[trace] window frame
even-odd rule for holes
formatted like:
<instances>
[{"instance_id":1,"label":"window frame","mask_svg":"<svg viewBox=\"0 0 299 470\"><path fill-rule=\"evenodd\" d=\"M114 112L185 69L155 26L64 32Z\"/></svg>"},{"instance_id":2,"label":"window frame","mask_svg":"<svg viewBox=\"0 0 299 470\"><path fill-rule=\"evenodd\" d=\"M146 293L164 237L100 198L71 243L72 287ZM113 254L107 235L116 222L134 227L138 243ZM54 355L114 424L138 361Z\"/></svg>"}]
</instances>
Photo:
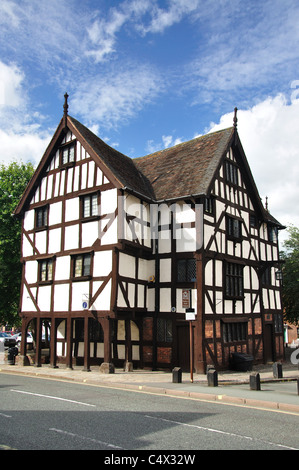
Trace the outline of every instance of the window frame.
<instances>
[{"instance_id":1,"label":"window frame","mask_svg":"<svg viewBox=\"0 0 299 470\"><path fill-rule=\"evenodd\" d=\"M238 166L229 160L226 160L225 163L225 172L226 182L231 185L236 186L240 185L239 184Z\"/></svg>"},{"instance_id":2,"label":"window frame","mask_svg":"<svg viewBox=\"0 0 299 470\"><path fill-rule=\"evenodd\" d=\"M60 148L60 166L63 167L71 167L75 165L76 161L76 141L72 141L62 145ZM73 147L73 159L70 160L70 151ZM67 157L67 161L64 161L64 152L67 151L68 153Z\"/></svg>"},{"instance_id":3,"label":"window frame","mask_svg":"<svg viewBox=\"0 0 299 470\"><path fill-rule=\"evenodd\" d=\"M45 205L35 208L35 230L42 230L47 229L48 225L49 211L49 204ZM43 214L41 216L41 223L39 223L39 214Z\"/></svg>"},{"instance_id":4,"label":"window frame","mask_svg":"<svg viewBox=\"0 0 299 470\"><path fill-rule=\"evenodd\" d=\"M236 242L241 241L242 239L242 221L238 218L227 215L226 218L226 230L227 238Z\"/></svg>"},{"instance_id":5,"label":"window frame","mask_svg":"<svg viewBox=\"0 0 299 470\"><path fill-rule=\"evenodd\" d=\"M196 259L194 258L179 258L177 261L177 270L176 277L177 283L184 284L188 283L188 284L197 282L196 281ZM183 263L185 264L184 269L184 278L179 278L179 265L181 264ZM195 268L195 277L192 277L188 275L188 271L190 275L190 272L194 270ZM195 264L194 265L194 266L191 265Z\"/></svg>"},{"instance_id":6,"label":"window frame","mask_svg":"<svg viewBox=\"0 0 299 470\"><path fill-rule=\"evenodd\" d=\"M161 343L165 343L169 344L173 342L173 322L171 318L166 318L161 317L157 318L157 331L156 336L157 342Z\"/></svg>"},{"instance_id":7,"label":"window frame","mask_svg":"<svg viewBox=\"0 0 299 470\"><path fill-rule=\"evenodd\" d=\"M50 284L53 282L54 278L54 259L53 257L51 258L46 258L39 260L38 261L38 283L41 284ZM45 277L43 280L43 273L45 273ZM43 269L43 265L45 265L45 269Z\"/></svg>"},{"instance_id":8,"label":"window frame","mask_svg":"<svg viewBox=\"0 0 299 470\"><path fill-rule=\"evenodd\" d=\"M246 320L244 321L240 320L238 321L233 321L235 322L227 321L222 321L222 335L223 341L225 344L232 343L243 343L247 341L248 337L248 321Z\"/></svg>"},{"instance_id":9,"label":"window frame","mask_svg":"<svg viewBox=\"0 0 299 470\"><path fill-rule=\"evenodd\" d=\"M229 262L224 262L224 281L225 279L224 290L225 298L233 300L242 300L244 297L244 279L243 270L244 266L242 264ZM233 272L228 272L230 270Z\"/></svg>"},{"instance_id":10,"label":"window frame","mask_svg":"<svg viewBox=\"0 0 299 470\"><path fill-rule=\"evenodd\" d=\"M95 220L99 218L100 217L99 210L99 205L100 207L99 200L99 191L95 192L84 194L80 196L80 217L82 221L86 221ZM85 215L85 201L89 200L90 215ZM96 198L96 214L92 214L93 202L93 198Z\"/></svg>"},{"instance_id":11,"label":"window frame","mask_svg":"<svg viewBox=\"0 0 299 470\"><path fill-rule=\"evenodd\" d=\"M89 252L85 253L80 253L72 255L72 264L71 268L72 278L73 281L88 280L92 278L92 270L93 268L92 263L93 253ZM77 263L81 257L82 261L81 267L77 265ZM89 268L88 273L85 272L85 268L89 265ZM89 262L85 267L85 262L89 257ZM80 269L79 275L77 269L78 271ZM77 270L77 274L76 273Z\"/></svg>"}]
</instances>

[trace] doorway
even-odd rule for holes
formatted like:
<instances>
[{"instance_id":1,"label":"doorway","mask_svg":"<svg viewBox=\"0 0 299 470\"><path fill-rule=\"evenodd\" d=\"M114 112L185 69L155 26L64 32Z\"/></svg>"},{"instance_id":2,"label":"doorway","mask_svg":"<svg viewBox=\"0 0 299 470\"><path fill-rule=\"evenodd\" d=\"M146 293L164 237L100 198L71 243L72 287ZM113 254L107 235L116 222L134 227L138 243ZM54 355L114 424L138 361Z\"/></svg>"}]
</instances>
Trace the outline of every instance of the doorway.
<instances>
[{"instance_id":1,"label":"doorway","mask_svg":"<svg viewBox=\"0 0 299 470\"><path fill-rule=\"evenodd\" d=\"M181 367L184 372L190 372L190 336L189 325L178 325L177 328L177 358L178 366Z\"/></svg>"},{"instance_id":2,"label":"doorway","mask_svg":"<svg viewBox=\"0 0 299 470\"><path fill-rule=\"evenodd\" d=\"M272 324L267 324L265 325L264 334L264 358L266 363L269 362L273 362L274 358L273 357L273 328Z\"/></svg>"}]
</instances>

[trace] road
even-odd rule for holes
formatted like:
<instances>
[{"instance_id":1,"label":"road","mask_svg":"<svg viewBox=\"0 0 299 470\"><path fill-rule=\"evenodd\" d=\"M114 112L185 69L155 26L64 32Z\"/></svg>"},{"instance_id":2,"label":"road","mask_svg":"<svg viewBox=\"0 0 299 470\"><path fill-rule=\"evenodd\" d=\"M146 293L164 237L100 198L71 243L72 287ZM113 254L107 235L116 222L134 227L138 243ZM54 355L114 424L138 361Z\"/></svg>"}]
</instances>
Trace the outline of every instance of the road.
<instances>
[{"instance_id":1,"label":"road","mask_svg":"<svg viewBox=\"0 0 299 470\"><path fill-rule=\"evenodd\" d=\"M160 459L165 459L169 450L184 451L184 455L192 455L192 451L207 449L260 450L299 449L298 426L299 418L296 414L254 409L188 399L177 398L67 382L0 373L0 448L7 447L20 450L104 450L115 458L125 451L151 451L148 455L164 455ZM168 460L159 463L172 463ZM137 466L132 460L131 466Z\"/></svg>"}]
</instances>

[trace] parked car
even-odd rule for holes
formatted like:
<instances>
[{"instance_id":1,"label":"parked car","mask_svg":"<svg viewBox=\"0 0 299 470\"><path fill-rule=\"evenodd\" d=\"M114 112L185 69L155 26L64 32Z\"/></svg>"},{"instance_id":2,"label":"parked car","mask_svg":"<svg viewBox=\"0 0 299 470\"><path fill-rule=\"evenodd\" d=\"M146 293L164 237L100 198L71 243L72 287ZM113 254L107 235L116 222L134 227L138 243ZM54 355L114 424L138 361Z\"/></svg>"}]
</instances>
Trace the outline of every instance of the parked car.
<instances>
[{"instance_id":1,"label":"parked car","mask_svg":"<svg viewBox=\"0 0 299 470\"><path fill-rule=\"evenodd\" d=\"M17 347L20 348L21 342L22 333L20 332L13 336L14 340L15 339ZM27 332L27 343L28 347L33 348L33 338L31 333L29 332Z\"/></svg>"},{"instance_id":2,"label":"parked car","mask_svg":"<svg viewBox=\"0 0 299 470\"><path fill-rule=\"evenodd\" d=\"M16 344L16 339L10 335L4 332L0 332L0 342L3 343L4 343L4 348L14 347Z\"/></svg>"}]
</instances>

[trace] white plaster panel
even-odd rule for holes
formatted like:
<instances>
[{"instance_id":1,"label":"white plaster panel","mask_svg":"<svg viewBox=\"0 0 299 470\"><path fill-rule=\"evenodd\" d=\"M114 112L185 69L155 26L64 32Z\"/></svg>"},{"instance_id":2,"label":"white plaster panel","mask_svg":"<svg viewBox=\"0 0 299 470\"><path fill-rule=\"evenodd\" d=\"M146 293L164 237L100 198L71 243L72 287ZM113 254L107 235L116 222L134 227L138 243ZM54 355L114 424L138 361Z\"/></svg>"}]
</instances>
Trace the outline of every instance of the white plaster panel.
<instances>
[{"instance_id":1,"label":"white plaster panel","mask_svg":"<svg viewBox=\"0 0 299 470\"><path fill-rule=\"evenodd\" d=\"M54 286L54 311L59 311L64 312L62 311L68 312L69 308L69 284L59 284Z\"/></svg>"},{"instance_id":2,"label":"white plaster panel","mask_svg":"<svg viewBox=\"0 0 299 470\"><path fill-rule=\"evenodd\" d=\"M206 264L205 271L205 281L206 285L210 285L209 286L213 285L213 261L211 260Z\"/></svg>"},{"instance_id":3,"label":"white plaster panel","mask_svg":"<svg viewBox=\"0 0 299 470\"><path fill-rule=\"evenodd\" d=\"M140 279L144 280L148 280L150 276L154 276L155 274L155 264L154 260L150 260L150 261L139 258L138 277Z\"/></svg>"},{"instance_id":4,"label":"white plaster panel","mask_svg":"<svg viewBox=\"0 0 299 470\"><path fill-rule=\"evenodd\" d=\"M171 282L171 260L170 258L168 259L161 259L160 262L160 282Z\"/></svg>"},{"instance_id":5,"label":"white plaster panel","mask_svg":"<svg viewBox=\"0 0 299 470\"><path fill-rule=\"evenodd\" d=\"M83 164L81 167L81 189L85 189L86 188L87 180L87 164ZM83 152L83 149L82 150Z\"/></svg>"},{"instance_id":6,"label":"white plaster panel","mask_svg":"<svg viewBox=\"0 0 299 470\"><path fill-rule=\"evenodd\" d=\"M41 311L50 311L51 295L51 286L41 286L39 287L38 296L38 305Z\"/></svg>"},{"instance_id":7,"label":"white plaster panel","mask_svg":"<svg viewBox=\"0 0 299 470\"><path fill-rule=\"evenodd\" d=\"M62 257L58 257L56 258L55 275L55 280L66 280L70 278L70 257L68 256L64 256Z\"/></svg>"},{"instance_id":8,"label":"white plaster panel","mask_svg":"<svg viewBox=\"0 0 299 470\"><path fill-rule=\"evenodd\" d=\"M215 265L215 278L216 286L220 287L221 285L222 287L222 262L218 260L216 260Z\"/></svg>"},{"instance_id":9,"label":"white plaster panel","mask_svg":"<svg viewBox=\"0 0 299 470\"><path fill-rule=\"evenodd\" d=\"M94 161L90 161L89 164L88 181L88 187L93 187L94 185L94 177L95 167L95 163Z\"/></svg>"},{"instance_id":10,"label":"white plaster panel","mask_svg":"<svg viewBox=\"0 0 299 470\"><path fill-rule=\"evenodd\" d=\"M117 190L115 189L110 189L112 190L103 191L101 194L101 213L102 215L107 214L114 213L117 207Z\"/></svg>"},{"instance_id":11,"label":"white plaster panel","mask_svg":"<svg viewBox=\"0 0 299 470\"><path fill-rule=\"evenodd\" d=\"M170 253L171 251L171 231L169 230L164 230L160 232L159 231L158 249L159 253Z\"/></svg>"},{"instance_id":12,"label":"white plaster panel","mask_svg":"<svg viewBox=\"0 0 299 470\"><path fill-rule=\"evenodd\" d=\"M183 228L175 231L176 242L177 252L183 252L196 251L196 228Z\"/></svg>"},{"instance_id":13,"label":"white plaster panel","mask_svg":"<svg viewBox=\"0 0 299 470\"><path fill-rule=\"evenodd\" d=\"M61 228L56 228L58 229L49 230L49 241L48 252L51 253L56 253L60 251L61 251Z\"/></svg>"},{"instance_id":14,"label":"white plaster panel","mask_svg":"<svg viewBox=\"0 0 299 470\"><path fill-rule=\"evenodd\" d=\"M79 219L79 199L78 197L76 198L67 199L65 205L65 220L66 222Z\"/></svg>"},{"instance_id":15,"label":"white plaster panel","mask_svg":"<svg viewBox=\"0 0 299 470\"><path fill-rule=\"evenodd\" d=\"M144 286L139 284L138 287L138 303L137 307L140 308L144 308L145 306L145 288Z\"/></svg>"},{"instance_id":16,"label":"white plaster panel","mask_svg":"<svg viewBox=\"0 0 299 470\"><path fill-rule=\"evenodd\" d=\"M60 224L62 221L62 202L58 202L50 205L49 212L49 226L57 224Z\"/></svg>"},{"instance_id":17,"label":"white plaster panel","mask_svg":"<svg viewBox=\"0 0 299 470\"><path fill-rule=\"evenodd\" d=\"M94 222L89 222L82 224L82 247L87 247L92 246L94 242L98 239L98 221L92 221Z\"/></svg>"},{"instance_id":18,"label":"white plaster panel","mask_svg":"<svg viewBox=\"0 0 299 470\"><path fill-rule=\"evenodd\" d=\"M40 254L45 253L46 253L46 248L47 232L48 231L44 230L40 232L37 232L35 235L35 241L36 247Z\"/></svg>"},{"instance_id":19,"label":"white plaster panel","mask_svg":"<svg viewBox=\"0 0 299 470\"><path fill-rule=\"evenodd\" d=\"M151 288L149 289L147 289L147 307L148 311L154 311L155 309L155 289Z\"/></svg>"},{"instance_id":20,"label":"white plaster panel","mask_svg":"<svg viewBox=\"0 0 299 470\"><path fill-rule=\"evenodd\" d=\"M128 277L135 278L136 275L135 270L135 257L130 256L120 252L119 257L119 274L122 276Z\"/></svg>"},{"instance_id":21,"label":"white plaster panel","mask_svg":"<svg viewBox=\"0 0 299 470\"><path fill-rule=\"evenodd\" d=\"M46 185L47 179L45 176L42 180L41 185L41 201L44 200L45 200L46 196Z\"/></svg>"},{"instance_id":22,"label":"white plaster panel","mask_svg":"<svg viewBox=\"0 0 299 470\"><path fill-rule=\"evenodd\" d=\"M73 192L72 191L73 174L73 169L74 168L69 168L67 172L67 191L66 189L67 193Z\"/></svg>"},{"instance_id":23,"label":"white plaster panel","mask_svg":"<svg viewBox=\"0 0 299 470\"><path fill-rule=\"evenodd\" d=\"M160 311L169 312L171 311L171 289L169 288L161 288L160 291Z\"/></svg>"},{"instance_id":24,"label":"white plaster panel","mask_svg":"<svg viewBox=\"0 0 299 470\"><path fill-rule=\"evenodd\" d=\"M128 294L127 294L130 306L130 307L134 307L135 303L135 285L131 283L129 283L128 286Z\"/></svg>"},{"instance_id":25,"label":"white plaster panel","mask_svg":"<svg viewBox=\"0 0 299 470\"><path fill-rule=\"evenodd\" d=\"M33 250L32 246L28 240L26 236L23 236L22 243L22 256L24 257L28 257L33 255Z\"/></svg>"},{"instance_id":26,"label":"white plaster panel","mask_svg":"<svg viewBox=\"0 0 299 470\"><path fill-rule=\"evenodd\" d=\"M93 305L95 309L99 311L104 310L110 310L111 302L111 280L110 280L105 287L99 296L98 296ZM92 294L94 295L99 287L95 282L93 286L93 290Z\"/></svg>"},{"instance_id":27,"label":"white plaster panel","mask_svg":"<svg viewBox=\"0 0 299 470\"><path fill-rule=\"evenodd\" d=\"M38 265L37 261L27 261L25 265L25 277L26 281L30 284L37 282L38 266Z\"/></svg>"},{"instance_id":28,"label":"white plaster panel","mask_svg":"<svg viewBox=\"0 0 299 470\"><path fill-rule=\"evenodd\" d=\"M51 199L52 195L53 185L53 175L49 175L48 178L47 194L47 198L48 200Z\"/></svg>"},{"instance_id":29,"label":"white plaster panel","mask_svg":"<svg viewBox=\"0 0 299 470\"><path fill-rule=\"evenodd\" d=\"M112 250L109 250L105 251L95 252L94 257L94 268L93 273L94 277L103 276L107 276L112 270Z\"/></svg>"},{"instance_id":30,"label":"white plaster panel","mask_svg":"<svg viewBox=\"0 0 299 470\"><path fill-rule=\"evenodd\" d=\"M89 295L89 284L88 280L83 282L74 282L72 285L72 310L74 311L83 310L82 303L84 298L85 299L86 299L86 295Z\"/></svg>"},{"instance_id":31,"label":"white plaster panel","mask_svg":"<svg viewBox=\"0 0 299 470\"><path fill-rule=\"evenodd\" d=\"M102 233L99 235L101 239L101 244L104 245L109 245L115 243L117 243L118 239L118 231L117 218L115 218L113 222L107 231ZM101 219L102 229L107 225L108 221L109 220Z\"/></svg>"},{"instance_id":32,"label":"white plaster panel","mask_svg":"<svg viewBox=\"0 0 299 470\"><path fill-rule=\"evenodd\" d=\"M27 230L32 230L34 227L35 212L34 210L30 210L25 212L24 221L24 229Z\"/></svg>"},{"instance_id":33,"label":"white plaster panel","mask_svg":"<svg viewBox=\"0 0 299 470\"><path fill-rule=\"evenodd\" d=\"M76 223L76 225L70 226L65 228L65 250L74 249L79 247L79 227Z\"/></svg>"},{"instance_id":34,"label":"white plaster panel","mask_svg":"<svg viewBox=\"0 0 299 470\"><path fill-rule=\"evenodd\" d=\"M65 170L60 172L60 193L59 191L60 196L64 195L64 190L65 178L65 174L66 174Z\"/></svg>"},{"instance_id":35,"label":"white plaster panel","mask_svg":"<svg viewBox=\"0 0 299 470\"><path fill-rule=\"evenodd\" d=\"M35 312L36 310L36 308L27 289L26 285L24 285L22 301L22 311L27 312L27 311L31 311ZM36 288L31 288L30 291L34 299L36 298Z\"/></svg>"}]
</instances>

